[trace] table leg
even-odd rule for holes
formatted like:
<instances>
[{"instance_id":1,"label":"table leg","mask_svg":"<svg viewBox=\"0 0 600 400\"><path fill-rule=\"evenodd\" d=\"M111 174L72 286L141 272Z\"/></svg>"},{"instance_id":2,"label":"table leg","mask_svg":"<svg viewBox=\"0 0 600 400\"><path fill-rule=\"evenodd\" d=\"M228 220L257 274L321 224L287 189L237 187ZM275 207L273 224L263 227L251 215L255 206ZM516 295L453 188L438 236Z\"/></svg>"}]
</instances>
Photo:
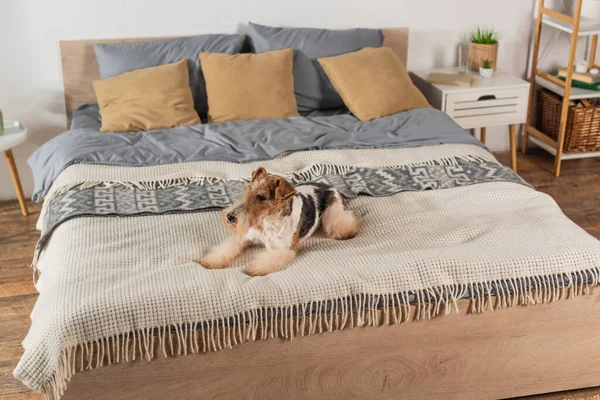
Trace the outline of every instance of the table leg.
<instances>
[{"instance_id":1,"label":"table leg","mask_svg":"<svg viewBox=\"0 0 600 400\"><path fill-rule=\"evenodd\" d=\"M481 127L480 130L480 140L484 145L486 141L486 129L485 127Z\"/></svg>"},{"instance_id":2,"label":"table leg","mask_svg":"<svg viewBox=\"0 0 600 400\"><path fill-rule=\"evenodd\" d=\"M510 152L511 166L512 170L517 173L517 169L516 138L516 129L514 124L510 124L509 127Z\"/></svg>"},{"instance_id":3,"label":"table leg","mask_svg":"<svg viewBox=\"0 0 600 400\"><path fill-rule=\"evenodd\" d=\"M28 211L25 196L24 196L21 184L16 166L13 155L12 150L9 149L4 152L9 168L13 182L17 195L21 210L23 216L28 216Z\"/></svg>"}]
</instances>

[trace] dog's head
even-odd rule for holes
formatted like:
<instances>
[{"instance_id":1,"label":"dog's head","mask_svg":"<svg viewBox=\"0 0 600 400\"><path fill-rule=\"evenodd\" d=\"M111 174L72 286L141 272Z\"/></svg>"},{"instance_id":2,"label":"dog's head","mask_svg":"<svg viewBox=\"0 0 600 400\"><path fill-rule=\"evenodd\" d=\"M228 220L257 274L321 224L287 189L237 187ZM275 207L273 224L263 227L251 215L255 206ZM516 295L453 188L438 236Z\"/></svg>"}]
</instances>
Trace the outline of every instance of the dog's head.
<instances>
[{"instance_id":1,"label":"dog's head","mask_svg":"<svg viewBox=\"0 0 600 400\"><path fill-rule=\"evenodd\" d=\"M280 215L286 211L291 211L291 199L297 192L290 182L281 177L270 175L261 167L253 172L251 181L245 188L244 196L238 203L230 207L224 211L223 215L228 225L238 231L242 230L247 231L248 228L256 226L266 217L272 215Z\"/></svg>"}]
</instances>

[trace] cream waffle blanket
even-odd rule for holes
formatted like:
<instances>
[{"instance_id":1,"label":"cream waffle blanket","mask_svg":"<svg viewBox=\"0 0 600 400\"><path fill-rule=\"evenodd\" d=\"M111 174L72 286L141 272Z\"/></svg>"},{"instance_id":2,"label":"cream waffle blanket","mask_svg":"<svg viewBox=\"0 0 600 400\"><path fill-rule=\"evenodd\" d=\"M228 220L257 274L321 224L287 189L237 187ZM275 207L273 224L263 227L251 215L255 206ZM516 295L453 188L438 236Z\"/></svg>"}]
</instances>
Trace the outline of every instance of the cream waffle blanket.
<instances>
[{"instance_id":1,"label":"cream waffle blanket","mask_svg":"<svg viewBox=\"0 0 600 400\"><path fill-rule=\"evenodd\" d=\"M307 240L297 258L285 270L255 279L242 273L253 253L249 253L227 270L205 270L198 262L201 255L227 235L215 211L152 214L124 217L91 215L68 219L57 226L40 252L35 268L41 273L37 285L40 295L31 316L33 324L23 344L25 352L13 375L50 398L60 398L74 372L141 357L146 358L218 350L248 341L278 336L292 338L320 331L358 326L388 324L458 311L455 299L470 296L474 312L516 305L529 305L581 294L600 281L600 243L569 220L551 198L519 182L503 179L464 183L474 165L496 162L483 148L469 145L444 145L408 149L307 151L260 163L240 164L205 162L139 168L77 164L66 169L53 184L38 224L43 232L53 199L85 188L145 190L239 181L259 166L297 180L346 175L364 166L387 178L386 171L404 168L417 184L438 179L425 166L442 165L455 184L448 186L419 186L429 190L410 190L380 197L358 195L347 203L364 220L359 235L350 241L337 241L315 236ZM412 312L409 302L418 305Z\"/></svg>"}]
</instances>

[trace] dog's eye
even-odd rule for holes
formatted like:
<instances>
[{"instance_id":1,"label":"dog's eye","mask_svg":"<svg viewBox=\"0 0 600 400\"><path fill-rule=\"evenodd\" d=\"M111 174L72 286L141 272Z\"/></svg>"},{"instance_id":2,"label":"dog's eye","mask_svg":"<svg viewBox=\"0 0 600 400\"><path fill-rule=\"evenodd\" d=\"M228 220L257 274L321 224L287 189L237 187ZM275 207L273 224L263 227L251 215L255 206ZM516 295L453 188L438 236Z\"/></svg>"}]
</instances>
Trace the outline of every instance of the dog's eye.
<instances>
[{"instance_id":1,"label":"dog's eye","mask_svg":"<svg viewBox=\"0 0 600 400\"><path fill-rule=\"evenodd\" d=\"M266 197L263 195L258 195L257 198L258 201L262 201L261 202L266 200Z\"/></svg>"}]
</instances>

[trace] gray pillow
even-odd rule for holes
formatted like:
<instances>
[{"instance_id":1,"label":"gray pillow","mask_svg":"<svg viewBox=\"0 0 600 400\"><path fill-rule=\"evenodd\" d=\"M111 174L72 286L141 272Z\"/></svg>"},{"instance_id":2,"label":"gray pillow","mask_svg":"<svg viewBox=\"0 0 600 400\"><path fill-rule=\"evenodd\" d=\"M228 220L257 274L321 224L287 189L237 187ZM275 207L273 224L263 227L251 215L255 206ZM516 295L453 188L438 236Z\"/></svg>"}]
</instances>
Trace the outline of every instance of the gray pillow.
<instances>
[{"instance_id":1,"label":"gray pillow","mask_svg":"<svg viewBox=\"0 0 600 400\"><path fill-rule=\"evenodd\" d=\"M72 116L70 130L81 129L87 129L96 131L100 131L101 125L101 117L99 113L99 106L96 104L86 104L79 107L73 112Z\"/></svg>"},{"instance_id":2,"label":"gray pillow","mask_svg":"<svg viewBox=\"0 0 600 400\"><path fill-rule=\"evenodd\" d=\"M102 79L119 75L125 72L177 62L183 59L188 59L188 65L190 80L190 86L193 96L196 110L201 118L206 118L208 106L204 79L200 67L199 52L214 52L232 54L240 53L245 43L245 36L238 35L211 34L156 41L118 44L94 44L93 46L99 66L100 74Z\"/></svg>"},{"instance_id":3,"label":"gray pillow","mask_svg":"<svg viewBox=\"0 0 600 400\"><path fill-rule=\"evenodd\" d=\"M253 52L258 53L289 48L295 49L293 70L294 76L294 88L299 111L304 114L313 110L343 107L344 103L316 59L322 57L328 57L356 51L366 47L381 47L383 42L383 35L380 29L364 29L332 30L312 28L289 28L269 27L249 22L248 32Z\"/></svg>"}]
</instances>

